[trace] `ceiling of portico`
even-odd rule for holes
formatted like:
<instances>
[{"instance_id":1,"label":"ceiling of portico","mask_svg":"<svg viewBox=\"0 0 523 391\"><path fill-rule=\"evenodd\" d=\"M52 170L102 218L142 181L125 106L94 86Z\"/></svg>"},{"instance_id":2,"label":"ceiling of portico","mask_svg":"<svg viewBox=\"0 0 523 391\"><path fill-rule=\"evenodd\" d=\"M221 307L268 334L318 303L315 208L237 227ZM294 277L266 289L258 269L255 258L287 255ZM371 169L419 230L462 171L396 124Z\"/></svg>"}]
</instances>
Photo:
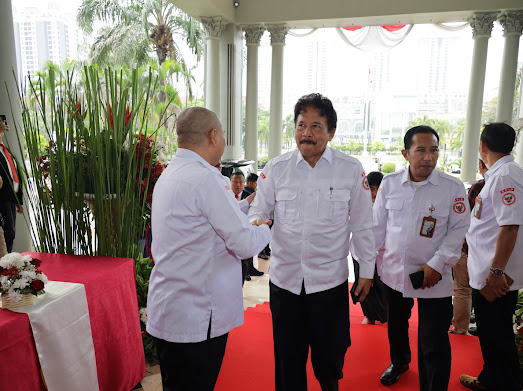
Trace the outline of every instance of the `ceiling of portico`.
<instances>
[{"instance_id":1,"label":"ceiling of portico","mask_svg":"<svg viewBox=\"0 0 523 391\"><path fill-rule=\"evenodd\" d=\"M287 23L290 28L311 28L371 25L428 23L456 22L469 20L474 13L483 12L523 9L523 0L364 0L238 0L239 6L235 8L232 0L169 0L174 4L192 16L197 18L215 16L222 16L225 21L239 25Z\"/></svg>"}]
</instances>

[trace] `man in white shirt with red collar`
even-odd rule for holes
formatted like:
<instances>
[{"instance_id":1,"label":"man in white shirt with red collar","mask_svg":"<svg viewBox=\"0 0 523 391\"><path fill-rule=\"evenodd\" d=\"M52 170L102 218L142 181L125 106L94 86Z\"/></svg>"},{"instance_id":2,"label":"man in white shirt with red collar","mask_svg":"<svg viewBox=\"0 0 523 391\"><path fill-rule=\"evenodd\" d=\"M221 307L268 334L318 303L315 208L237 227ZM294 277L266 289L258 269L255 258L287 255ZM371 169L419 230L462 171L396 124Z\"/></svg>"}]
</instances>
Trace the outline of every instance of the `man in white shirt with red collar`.
<instances>
[{"instance_id":1,"label":"man in white shirt with red collar","mask_svg":"<svg viewBox=\"0 0 523 391\"><path fill-rule=\"evenodd\" d=\"M346 350L350 345L348 287L348 266L349 240L352 233L355 254L360 261L360 280L356 292L362 302L368 293L373 276L375 261L372 228L372 201L365 174L360 161L326 146L335 135L337 116L330 100L318 94L310 94L299 99L294 110L297 149L269 161L258 179L257 195L250 207L249 218L268 219L270 212L274 210L274 218L270 275L270 304L273 323L276 391L307 391L306 363L310 346L314 373L324 391L338 390L338 382L343 376L342 372Z\"/></svg>"},{"instance_id":2,"label":"man in white shirt with red collar","mask_svg":"<svg viewBox=\"0 0 523 391\"><path fill-rule=\"evenodd\" d=\"M159 179L154 189L152 209L152 252L155 262L149 285L147 331L155 338L162 375L163 390L196 390L209 391L213 389L220 370L229 331L243 323L243 304L240 259L256 255L270 240L271 234L266 222L256 221L260 226L251 225L239 205L230 189L230 182L215 167L219 162L225 147L224 131L216 115L205 108L195 107L184 110L177 119L178 149L174 158Z\"/></svg>"},{"instance_id":3,"label":"man in white shirt with red collar","mask_svg":"<svg viewBox=\"0 0 523 391\"><path fill-rule=\"evenodd\" d=\"M520 391L522 386L518 355L514 339L513 316L515 312L519 289L523 288L523 230L518 230L523 223L523 169L516 163L511 153L515 143L516 133L512 127L503 123L492 123L485 126L481 136L479 151L481 158L489 169L485 174L485 185L477 197L472 214L470 227L466 237L469 246L468 269L479 340L485 365L478 377L460 375L460 382L470 389L484 391ZM514 279L512 285L507 283L508 278ZM493 296L488 300L489 294Z\"/></svg>"},{"instance_id":4,"label":"man in white shirt with red collar","mask_svg":"<svg viewBox=\"0 0 523 391\"><path fill-rule=\"evenodd\" d=\"M418 126L408 130L404 136L405 149L401 152L409 164L409 168L384 176L374 206L374 231L376 242L376 253L384 246L383 260L378 271L384 285L385 300L388 304L388 333L390 348L391 363L379 379L386 386L396 383L404 372L408 370L411 359L408 331L410 317L415 298L417 298L419 319L418 338L418 365L421 391L438 391L447 390L450 375L451 353L448 332L452 317L452 299L453 289L452 268L459 258L462 243L470 221L467 197L463 184L457 179L435 170L439 154L439 135L429 126ZM421 280L422 289L414 289L409 275L423 269Z\"/></svg>"}]
</instances>

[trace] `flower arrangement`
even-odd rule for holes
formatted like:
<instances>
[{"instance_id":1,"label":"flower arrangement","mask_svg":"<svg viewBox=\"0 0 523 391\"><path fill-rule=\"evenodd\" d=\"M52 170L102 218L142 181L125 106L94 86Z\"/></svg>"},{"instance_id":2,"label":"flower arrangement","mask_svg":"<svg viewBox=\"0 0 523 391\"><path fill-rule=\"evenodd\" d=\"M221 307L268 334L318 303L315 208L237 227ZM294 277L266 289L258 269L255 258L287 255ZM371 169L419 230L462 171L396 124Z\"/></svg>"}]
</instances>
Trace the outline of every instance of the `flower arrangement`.
<instances>
[{"instance_id":1,"label":"flower arrangement","mask_svg":"<svg viewBox=\"0 0 523 391\"><path fill-rule=\"evenodd\" d=\"M33 259L28 255L23 256L18 253L10 253L0 259L0 292L8 296L9 300L16 303L22 300L24 294L31 294L37 296L45 293L44 287L48 280L45 274L39 268L41 261L37 259Z\"/></svg>"},{"instance_id":2,"label":"flower arrangement","mask_svg":"<svg viewBox=\"0 0 523 391\"><path fill-rule=\"evenodd\" d=\"M516 311L513 317L513 325L515 336L515 341L517 348L519 359L520 365L523 369L523 291L518 292L518 299L516 307Z\"/></svg>"}]
</instances>

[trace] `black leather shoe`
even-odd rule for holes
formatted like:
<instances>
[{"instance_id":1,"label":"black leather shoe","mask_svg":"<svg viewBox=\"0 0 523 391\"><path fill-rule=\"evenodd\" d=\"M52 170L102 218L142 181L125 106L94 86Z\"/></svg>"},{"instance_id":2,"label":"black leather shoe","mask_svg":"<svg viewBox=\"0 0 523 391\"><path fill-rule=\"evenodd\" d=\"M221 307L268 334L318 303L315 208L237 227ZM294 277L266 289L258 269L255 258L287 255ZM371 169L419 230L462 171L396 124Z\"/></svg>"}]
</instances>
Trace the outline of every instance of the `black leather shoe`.
<instances>
[{"instance_id":1,"label":"black leather shoe","mask_svg":"<svg viewBox=\"0 0 523 391\"><path fill-rule=\"evenodd\" d=\"M246 281L251 281L251 277L248 273L245 278Z\"/></svg>"},{"instance_id":2,"label":"black leather shoe","mask_svg":"<svg viewBox=\"0 0 523 391\"><path fill-rule=\"evenodd\" d=\"M400 377L404 373L409 369L409 365L407 364L400 366L392 364L390 364L388 368L385 370L380 378L381 383L387 386L391 385L399 381Z\"/></svg>"},{"instance_id":3,"label":"black leather shoe","mask_svg":"<svg viewBox=\"0 0 523 391\"><path fill-rule=\"evenodd\" d=\"M252 269L249 269L248 274L251 276L256 276L256 277L264 275L264 272L262 272L254 268L250 268Z\"/></svg>"},{"instance_id":4,"label":"black leather shoe","mask_svg":"<svg viewBox=\"0 0 523 391\"><path fill-rule=\"evenodd\" d=\"M258 258L266 260L270 259L268 258L270 257L266 254L262 252L263 253L258 254Z\"/></svg>"}]
</instances>

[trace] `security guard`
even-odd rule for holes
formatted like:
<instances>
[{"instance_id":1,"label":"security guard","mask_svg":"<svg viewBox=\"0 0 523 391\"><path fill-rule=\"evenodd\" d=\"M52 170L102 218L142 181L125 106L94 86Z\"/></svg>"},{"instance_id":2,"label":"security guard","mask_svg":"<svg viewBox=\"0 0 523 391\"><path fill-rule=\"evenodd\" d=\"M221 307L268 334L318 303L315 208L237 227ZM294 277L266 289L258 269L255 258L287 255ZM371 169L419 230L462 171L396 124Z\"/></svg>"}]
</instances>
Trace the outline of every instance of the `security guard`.
<instances>
[{"instance_id":1,"label":"security guard","mask_svg":"<svg viewBox=\"0 0 523 391\"><path fill-rule=\"evenodd\" d=\"M383 260L378 271L384 284L384 295L388 305L388 333L390 348L391 363L379 380L385 385L395 384L400 378L401 374L408 370L411 357L408 334L409 320L414 302L413 297L418 298L419 325L418 332L418 359L420 390L425 391L447 390L450 373L451 353L448 332L452 317L452 295L453 291L452 266L458 261L462 243L470 221L464 185L457 179L435 170L439 153L439 135L429 126L416 126L407 131L404 138L405 148L401 153L409 163L408 168L384 177L374 205L374 231L376 242L376 252L384 246ZM414 289L418 282L421 289Z\"/></svg>"},{"instance_id":2,"label":"security guard","mask_svg":"<svg viewBox=\"0 0 523 391\"><path fill-rule=\"evenodd\" d=\"M517 351L514 339L513 320L519 289L523 288L523 232L518 229L523 223L523 168L514 162L514 158L511 154L515 140L515 130L505 123L493 123L485 126L482 133L479 151L482 159L489 168L485 175L485 186L476 198L467 239L469 246L468 270L479 339L484 361L483 369L477 378L466 375L460 375L460 383L473 390L518 391L523 387Z\"/></svg>"}]
</instances>

